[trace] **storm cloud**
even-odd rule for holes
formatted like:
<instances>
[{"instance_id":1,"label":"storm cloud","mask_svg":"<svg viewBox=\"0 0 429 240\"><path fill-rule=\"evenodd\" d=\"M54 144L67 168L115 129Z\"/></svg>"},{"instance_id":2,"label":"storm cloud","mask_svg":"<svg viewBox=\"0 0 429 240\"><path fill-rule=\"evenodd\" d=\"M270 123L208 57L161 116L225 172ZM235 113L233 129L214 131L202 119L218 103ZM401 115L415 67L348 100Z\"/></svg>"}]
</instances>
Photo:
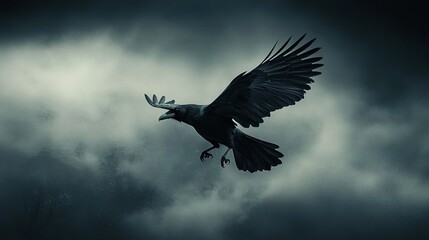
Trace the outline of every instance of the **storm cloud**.
<instances>
[{"instance_id":1,"label":"storm cloud","mask_svg":"<svg viewBox=\"0 0 429 240\"><path fill-rule=\"evenodd\" d=\"M114 1L42 1L37 5L31 1L6 1L0 12L0 237L6 239L344 239L427 239L429 235L429 131L427 55L428 30L423 25L422 7L412 3L387 2L285 1L183 2L128 1L121 4ZM283 42L291 35L295 39L305 33L309 38L317 38L315 45L322 47L323 67L312 88L298 104L275 112L258 128L242 129L251 135L278 144L284 154L283 163L269 172L255 173L239 172L233 164L222 170L219 160L224 148L214 152L214 159L200 163L199 153L209 145L190 126L173 121L157 122L161 111L150 107L144 100L144 93L163 95L180 103L210 103L238 73L251 70L262 60L276 41Z\"/></svg>"}]
</instances>

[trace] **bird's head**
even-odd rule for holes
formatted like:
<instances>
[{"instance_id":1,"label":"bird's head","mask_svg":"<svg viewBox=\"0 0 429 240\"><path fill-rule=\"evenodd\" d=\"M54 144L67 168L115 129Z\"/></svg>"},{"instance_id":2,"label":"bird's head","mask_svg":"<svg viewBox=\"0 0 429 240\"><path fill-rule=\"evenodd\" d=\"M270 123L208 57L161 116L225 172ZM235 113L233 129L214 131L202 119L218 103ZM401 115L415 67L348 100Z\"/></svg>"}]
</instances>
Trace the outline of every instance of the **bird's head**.
<instances>
[{"instance_id":1,"label":"bird's head","mask_svg":"<svg viewBox=\"0 0 429 240\"><path fill-rule=\"evenodd\" d=\"M178 105L172 109L168 110L167 112L163 114L159 117L159 121L167 119L174 119L178 121L183 121L184 118L186 113L186 108L180 105Z\"/></svg>"},{"instance_id":2,"label":"bird's head","mask_svg":"<svg viewBox=\"0 0 429 240\"><path fill-rule=\"evenodd\" d=\"M167 119L174 119L178 121L183 121L184 118L186 114L187 109L186 107L181 105L175 104L175 101L173 100L166 102L165 101L165 97L163 96L158 100L157 96L155 95L154 94L151 100L150 97L145 94L145 97L147 101L150 105L154 107L159 108L167 109L168 111L159 117L159 121Z\"/></svg>"}]
</instances>

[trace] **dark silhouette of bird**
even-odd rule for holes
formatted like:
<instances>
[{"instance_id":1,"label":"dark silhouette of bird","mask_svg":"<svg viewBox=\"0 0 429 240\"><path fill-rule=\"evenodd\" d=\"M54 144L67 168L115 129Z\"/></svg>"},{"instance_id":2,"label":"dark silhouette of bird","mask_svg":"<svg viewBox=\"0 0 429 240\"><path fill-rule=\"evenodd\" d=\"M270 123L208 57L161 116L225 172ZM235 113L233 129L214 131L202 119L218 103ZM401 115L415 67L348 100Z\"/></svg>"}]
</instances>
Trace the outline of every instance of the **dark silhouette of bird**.
<instances>
[{"instance_id":1,"label":"dark silhouette of bird","mask_svg":"<svg viewBox=\"0 0 429 240\"><path fill-rule=\"evenodd\" d=\"M203 151L200 156L201 162L213 156L208 152L223 145L228 148L221 158L221 167L231 162L225 157L232 148L237 168L240 170L252 172L266 170L271 170L271 166L276 166L282 163L281 159L284 155L278 151L278 145L255 138L246 134L236 127L237 123L246 128L251 126L257 127L263 122L263 117L269 117L271 112L296 103L304 98L305 91L311 90L309 84L314 82L312 78L321 73L314 70L324 65L317 62L323 58L311 56L321 48L309 48L316 39L311 40L299 46L305 36L305 34L289 46L290 38L273 54L276 43L266 57L256 68L249 72L244 72L237 76L211 104L207 105L186 104L182 105L175 104L174 100L166 102L164 96L159 99L154 94L152 100L145 94L146 99L151 106L169 110L164 114L160 116L158 120L174 119L192 126L205 139L213 146Z\"/></svg>"}]
</instances>

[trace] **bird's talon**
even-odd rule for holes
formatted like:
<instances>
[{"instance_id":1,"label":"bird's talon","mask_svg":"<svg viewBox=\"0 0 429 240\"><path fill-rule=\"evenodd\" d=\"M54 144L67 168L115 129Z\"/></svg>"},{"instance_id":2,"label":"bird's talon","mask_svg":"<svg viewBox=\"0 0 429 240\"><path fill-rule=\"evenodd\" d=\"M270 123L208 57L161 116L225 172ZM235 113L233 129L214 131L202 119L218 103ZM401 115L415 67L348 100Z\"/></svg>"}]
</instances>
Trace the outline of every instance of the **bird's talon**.
<instances>
[{"instance_id":1,"label":"bird's talon","mask_svg":"<svg viewBox=\"0 0 429 240\"><path fill-rule=\"evenodd\" d=\"M223 164L229 165L230 164L230 160L225 158L226 157L222 157L221 160L221 167L223 168L226 166Z\"/></svg>"},{"instance_id":2,"label":"bird's talon","mask_svg":"<svg viewBox=\"0 0 429 240\"><path fill-rule=\"evenodd\" d=\"M206 158L213 158L213 155L211 154L206 152L202 152L200 156L200 160L203 162L204 162Z\"/></svg>"}]
</instances>

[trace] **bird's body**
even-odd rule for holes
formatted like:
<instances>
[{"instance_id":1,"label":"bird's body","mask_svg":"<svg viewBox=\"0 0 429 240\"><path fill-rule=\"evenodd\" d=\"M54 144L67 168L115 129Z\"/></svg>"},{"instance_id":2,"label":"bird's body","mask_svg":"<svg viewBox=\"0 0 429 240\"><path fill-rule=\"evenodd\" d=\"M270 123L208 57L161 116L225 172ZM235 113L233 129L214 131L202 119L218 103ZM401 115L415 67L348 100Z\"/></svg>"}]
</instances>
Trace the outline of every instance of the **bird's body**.
<instances>
[{"instance_id":1,"label":"bird's body","mask_svg":"<svg viewBox=\"0 0 429 240\"><path fill-rule=\"evenodd\" d=\"M146 94L145 96L149 104L155 107L168 109L169 111L161 116L159 120L174 119L193 126L197 132L213 146L201 153L200 159L203 160L213 156L208 152L215 148L219 148L220 144L225 145L228 149L222 157L221 162L222 167L230 162L226 157L229 150L233 150L236 164L238 169L251 172L269 170L274 166L282 163L280 159L284 155L276 150L279 146L247 135L237 128L236 122L244 127L252 126L257 127L263 122L263 118L269 116L271 112L293 104L304 98L305 91L310 89L309 83L313 82L312 77L321 73L313 70L323 65L317 63L322 57L308 58L321 48L306 50L314 41L314 39L297 48L304 36L284 50L290 39L275 53L271 54L275 47L271 51L258 67L248 73L243 73L237 76L223 92L209 105L186 104L182 105L174 104L174 100L165 103L165 96L158 100L155 94L151 100Z\"/></svg>"},{"instance_id":2,"label":"bird's body","mask_svg":"<svg viewBox=\"0 0 429 240\"><path fill-rule=\"evenodd\" d=\"M205 106L201 106L199 114L197 116L195 121L190 125L194 127L197 132L205 139L214 145L219 144L219 143L231 148L233 147L233 141L232 137L236 126L232 120L220 115L207 113L205 110Z\"/></svg>"}]
</instances>

